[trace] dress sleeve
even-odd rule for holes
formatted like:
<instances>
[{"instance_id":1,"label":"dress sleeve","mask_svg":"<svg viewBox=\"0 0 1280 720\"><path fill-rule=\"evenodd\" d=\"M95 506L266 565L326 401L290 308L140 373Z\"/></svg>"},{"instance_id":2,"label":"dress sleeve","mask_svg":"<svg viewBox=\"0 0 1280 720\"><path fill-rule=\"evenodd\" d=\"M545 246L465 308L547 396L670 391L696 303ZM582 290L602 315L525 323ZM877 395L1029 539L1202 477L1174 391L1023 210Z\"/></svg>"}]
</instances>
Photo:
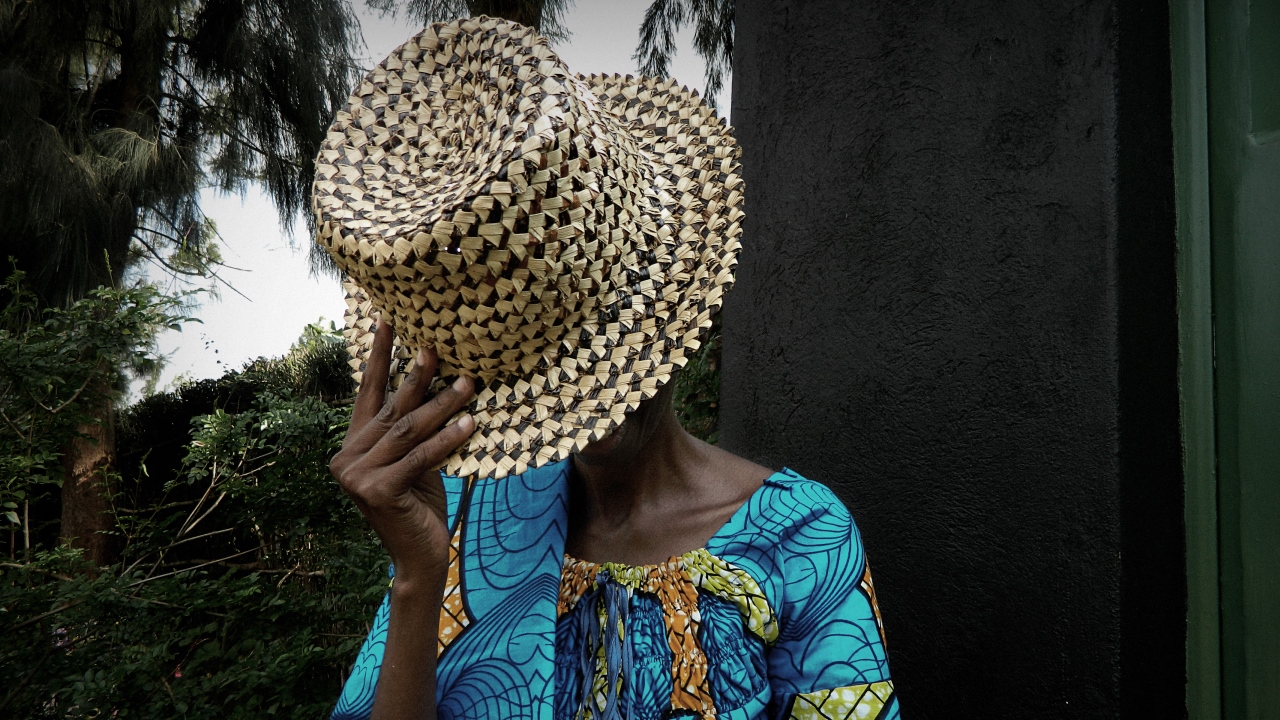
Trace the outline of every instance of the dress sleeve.
<instances>
[{"instance_id":1,"label":"dress sleeve","mask_svg":"<svg viewBox=\"0 0 1280 720\"><path fill-rule=\"evenodd\" d=\"M899 720L898 703L888 665L883 627L860 535L848 510L827 487L807 480L790 488L804 498L794 506L799 516L787 525L777 545L776 566L782 576L779 633L767 654L769 680L773 692L768 715L776 720L847 719L854 720Z\"/></svg>"},{"instance_id":2,"label":"dress sleeve","mask_svg":"<svg viewBox=\"0 0 1280 720\"><path fill-rule=\"evenodd\" d=\"M371 715L378 678L383 660L388 630L390 606L390 585L395 575L394 565L388 565L388 591L374 616L370 631L361 648L329 720L368 720ZM457 565L459 536L458 531L463 515L463 502L469 491L469 482L457 477L445 476L443 480L446 498L446 519L453 539L451 572Z\"/></svg>"},{"instance_id":3,"label":"dress sleeve","mask_svg":"<svg viewBox=\"0 0 1280 720\"><path fill-rule=\"evenodd\" d=\"M368 720L371 714L376 686L383 658L388 627L390 594L388 593L384 598L374 617L371 629L358 655L351 672L344 685L330 720ZM393 576L393 570L389 570L389 574Z\"/></svg>"}]
</instances>

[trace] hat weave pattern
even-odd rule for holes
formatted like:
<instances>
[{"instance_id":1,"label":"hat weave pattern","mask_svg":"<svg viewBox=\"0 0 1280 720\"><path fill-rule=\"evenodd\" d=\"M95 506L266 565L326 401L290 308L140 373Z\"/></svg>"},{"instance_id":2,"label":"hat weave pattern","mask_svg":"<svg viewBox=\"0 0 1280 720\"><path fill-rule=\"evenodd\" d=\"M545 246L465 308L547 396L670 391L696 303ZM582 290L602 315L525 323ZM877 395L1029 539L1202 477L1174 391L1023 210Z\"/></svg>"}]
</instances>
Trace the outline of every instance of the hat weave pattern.
<instances>
[{"instance_id":1,"label":"hat weave pattern","mask_svg":"<svg viewBox=\"0 0 1280 720\"><path fill-rule=\"evenodd\" d=\"M416 347L430 347L437 353L442 380L463 374L478 378L479 390L469 409L478 431L444 463L444 472L463 477L503 477L567 457L620 425L626 414L655 393L697 348L733 278L741 231L742 186L737 163L739 152L728 127L692 92L666 79L572 75L535 31L503 20L479 18L432 25L397 49L368 75L336 118L319 153L313 199L320 241L346 275L346 329L353 374L359 383L379 317L393 326L397 340L392 387L408 373Z\"/></svg>"}]
</instances>

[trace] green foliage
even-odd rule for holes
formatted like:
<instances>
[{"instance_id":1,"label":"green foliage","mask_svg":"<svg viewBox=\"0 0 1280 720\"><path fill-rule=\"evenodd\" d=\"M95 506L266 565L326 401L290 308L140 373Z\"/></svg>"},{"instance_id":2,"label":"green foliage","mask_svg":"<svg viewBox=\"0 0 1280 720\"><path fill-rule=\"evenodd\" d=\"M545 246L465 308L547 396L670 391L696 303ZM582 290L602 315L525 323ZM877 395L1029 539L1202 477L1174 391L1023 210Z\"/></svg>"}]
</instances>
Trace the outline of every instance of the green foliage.
<instances>
[{"instance_id":1,"label":"green foliage","mask_svg":"<svg viewBox=\"0 0 1280 720\"><path fill-rule=\"evenodd\" d=\"M634 58L638 62L640 74L655 77L668 77L671 59L676 53L676 36L681 28L690 23L694 25L694 51L704 60L705 74L705 100L713 107L727 74L731 71L735 14L735 0L653 0L647 10L640 29L640 39Z\"/></svg>"},{"instance_id":2,"label":"green foliage","mask_svg":"<svg viewBox=\"0 0 1280 720\"><path fill-rule=\"evenodd\" d=\"M0 178L0 252L15 255L43 301L57 306L78 298L95 285L117 283L128 266L148 257L176 274L206 277L217 271L216 230L199 209L198 192L209 185L240 191L252 182L265 185L286 225L304 208L313 176L313 159L335 110L345 100L357 73L351 55L359 36L348 2L335 0L0 0Z\"/></svg>"},{"instance_id":3,"label":"green foliage","mask_svg":"<svg viewBox=\"0 0 1280 720\"><path fill-rule=\"evenodd\" d=\"M29 621L44 613L58 611L32 624L6 623L6 643L0 646L0 686L7 689L5 717L42 718L308 718L322 717L337 697L345 668L355 656L373 609L385 590L385 568L373 543L362 541L318 569L300 568L293 574L211 566L168 576L173 570L120 572L118 567L96 576L53 576L75 560L44 552L36 564L6 571L0 584L0 601L9 613Z\"/></svg>"},{"instance_id":4,"label":"green foliage","mask_svg":"<svg viewBox=\"0 0 1280 720\"><path fill-rule=\"evenodd\" d=\"M344 502L327 472L328 460L337 452L350 415L347 407L333 407L315 398L294 399L268 391L259 396L252 411L230 414L220 410L194 419L194 436L185 463L186 475L171 482L202 488L202 499L189 514L192 518L172 534L180 540L194 532L198 513L225 493L228 505L218 516L227 527L242 535L226 549L253 547L258 562L283 562L285 566L321 566L326 560L311 540L318 533L326 537L342 536L348 527L363 525L350 503Z\"/></svg>"},{"instance_id":5,"label":"green foliage","mask_svg":"<svg viewBox=\"0 0 1280 720\"><path fill-rule=\"evenodd\" d=\"M248 380L259 383L265 388L287 389L293 392L333 399L350 397L355 390L347 363L350 358L346 350L346 341L331 321L327 329L316 323L308 325L299 339L285 356L277 359L260 358L248 364L241 374Z\"/></svg>"},{"instance_id":6,"label":"green foliage","mask_svg":"<svg viewBox=\"0 0 1280 720\"><path fill-rule=\"evenodd\" d=\"M394 13L401 8L413 19L423 23L428 23L482 15L507 19L535 28L552 42L561 42L568 39L569 33L563 23L563 16L573 4L573 0L366 0L368 6L387 14Z\"/></svg>"},{"instance_id":7,"label":"green foliage","mask_svg":"<svg viewBox=\"0 0 1280 720\"><path fill-rule=\"evenodd\" d=\"M0 295L11 299L0 312L0 417L5 431L0 432L0 529L17 531L30 538L28 504L46 501L63 479L62 452L80 425L93 421L102 404L115 398L126 369L138 374L155 368L154 339L160 329L176 329L184 318L177 314L181 299L163 296L152 286L142 285L121 289L97 288L68 308L39 308L22 272L14 271L0 287Z\"/></svg>"},{"instance_id":8,"label":"green foliage","mask_svg":"<svg viewBox=\"0 0 1280 720\"><path fill-rule=\"evenodd\" d=\"M269 391L284 395L314 397L335 403L352 396L354 388L344 344L337 330L313 324L306 329L302 337L283 358L258 358L238 371L229 372L220 378L186 382L173 390L144 398L120 414L117 425L117 466L125 482L121 487L128 495L127 503L137 506L155 501L162 492L164 482L180 472L191 440L191 423L193 418L220 410L233 415L252 409L259 395Z\"/></svg>"},{"instance_id":9,"label":"green foliage","mask_svg":"<svg viewBox=\"0 0 1280 720\"><path fill-rule=\"evenodd\" d=\"M259 360L217 382L210 397L187 388L141 403L166 412L125 411L121 449L135 451L166 435L168 422L182 425L177 457L152 462L148 453L124 466L113 524L123 547L119 563L85 574L80 553L50 542L37 544L26 561L12 551L0 572L0 718L312 718L324 716L333 703L385 589L386 555L329 475L326 465L343 438L349 418L350 379L345 376L345 355L333 329L310 326L286 357ZM62 369L59 388L80 377L53 359L42 366L41 354L71 362L75 348L87 342L106 356L129 342L107 336L137 337L140 329L173 319L158 310L173 302L140 290L91 294L66 310L46 310L39 326L29 321L23 333L0 335L8 348L0 357L24 369L23 385L38 386L36 369ZM43 432L56 450L74 426L46 419ZM11 489L31 494L42 481L34 474L7 476ZM133 305L96 305L99 298L133 297ZM4 448L3 462L14 462L12 448ZM45 394L45 405L64 396Z\"/></svg>"},{"instance_id":10,"label":"green foliage","mask_svg":"<svg viewBox=\"0 0 1280 720\"><path fill-rule=\"evenodd\" d=\"M680 423L691 435L715 445L718 439L719 362L720 358L720 317L717 313L712 327L702 346L676 377L674 404Z\"/></svg>"}]
</instances>

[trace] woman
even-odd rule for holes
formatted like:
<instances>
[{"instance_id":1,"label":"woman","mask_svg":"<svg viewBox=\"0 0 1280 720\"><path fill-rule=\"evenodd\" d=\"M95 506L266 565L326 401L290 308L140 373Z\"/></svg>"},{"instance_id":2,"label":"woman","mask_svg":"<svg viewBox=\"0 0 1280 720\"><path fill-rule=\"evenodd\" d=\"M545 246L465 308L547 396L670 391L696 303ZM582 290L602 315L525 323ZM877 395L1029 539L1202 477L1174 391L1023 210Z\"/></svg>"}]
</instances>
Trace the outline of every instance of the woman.
<instances>
[{"instance_id":1,"label":"woman","mask_svg":"<svg viewBox=\"0 0 1280 720\"><path fill-rule=\"evenodd\" d=\"M867 564L851 517L830 491L787 470L776 473L690 437L675 420L670 381L703 335L731 280L740 229L741 186L731 134L695 96L664 81L572 76L532 30L482 17L428 28L373 70L333 126L317 163L318 238L350 276L348 334L360 387L349 434L331 469L386 545L396 573L334 718L660 718L897 718L897 708Z\"/></svg>"}]
</instances>

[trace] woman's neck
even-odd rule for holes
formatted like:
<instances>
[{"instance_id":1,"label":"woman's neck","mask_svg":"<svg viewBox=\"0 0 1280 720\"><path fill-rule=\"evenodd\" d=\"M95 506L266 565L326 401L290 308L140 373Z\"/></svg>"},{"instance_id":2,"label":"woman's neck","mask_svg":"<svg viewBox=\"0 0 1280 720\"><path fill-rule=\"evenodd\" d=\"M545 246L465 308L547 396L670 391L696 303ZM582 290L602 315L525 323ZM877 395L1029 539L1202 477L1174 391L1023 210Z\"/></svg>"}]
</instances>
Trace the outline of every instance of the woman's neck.
<instances>
[{"instance_id":1,"label":"woman's neck","mask_svg":"<svg viewBox=\"0 0 1280 720\"><path fill-rule=\"evenodd\" d=\"M646 506L687 495L695 478L699 454L699 443L684 431L673 412L667 412L660 420L647 440L633 451L619 457L592 462L580 456L574 457L574 477L581 518L589 523L598 521L613 527L624 525L635 513L643 511Z\"/></svg>"},{"instance_id":2,"label":"woman's neck","mask_svg":"<svg viewBox=\"0 0 1280 720\"><path fill-rule=\"evenodd\" d=\"M594 562L611 561L633 565L652 564L704 546L769 475L769 470L692 437L681 427L671 404L673 390L668 384L658 396L640 405L614 433L589 445L574 456L570 484L566 552L573 557Z\"/></svg>"}]
</instances>

